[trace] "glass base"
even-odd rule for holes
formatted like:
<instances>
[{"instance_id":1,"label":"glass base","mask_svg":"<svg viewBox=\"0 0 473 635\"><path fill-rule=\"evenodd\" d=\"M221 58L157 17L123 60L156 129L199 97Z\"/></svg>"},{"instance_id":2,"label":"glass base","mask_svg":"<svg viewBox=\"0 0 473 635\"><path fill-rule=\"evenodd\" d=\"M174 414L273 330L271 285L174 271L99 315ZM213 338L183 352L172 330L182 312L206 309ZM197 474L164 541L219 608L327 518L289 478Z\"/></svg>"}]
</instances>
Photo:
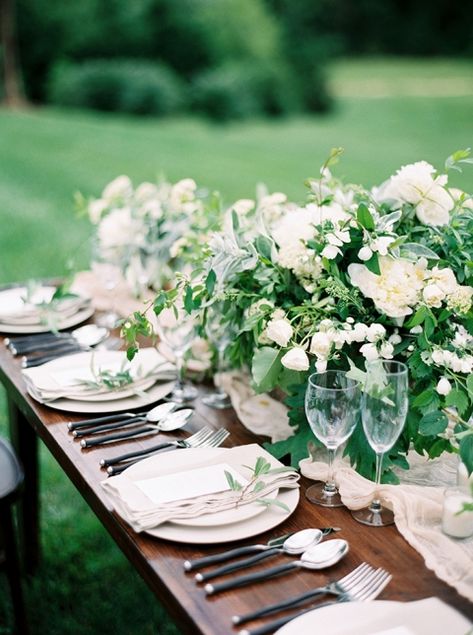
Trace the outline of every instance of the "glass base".
<instances>
[{"instance_id":1,"label":"glass base","mask_svg":"<svg viewBox=\"0 0 473 635\"><path fill-rule=\"evenodd\" d=\"M344 507L339 494L336 488L334 490L328 489L326 484L322 482L311 486L306 490L305 495L310 502L326 507Z\"/></svg>"},{"instance_id":2,"label":"glass base","mask_svg":"<svg viewBox=\"0 0 473 635\"><path fill-rule=\"evenodd\" d=\"M105 327L109 329L113 329L117 327L117 323L120 319L120 317L117 313L109 311L111 312L104 313L98 316L96 320L97 325Z\"/></svg>"},{"instance_id":3,"label":"glass base","mask_svg":"<svg viewBox=\"0 0 473 635\"><path fill-rule=\"evenodd\" d=\"M224 393L215 392L205 396L202 398L202 402L206 405L212 408L217 409L225 409L231 407L231 401L228 395Z\"/></svg>"},{"instance_id":4,"label":"glass base","mask_svg":"<svg viewBox=\"0 0 473 635\"><path fill-rule=\"evenodd\" d=\"M196 399L198 395L198 391L196 387L191 384L185 384L181 386L177 385L173 388L171 393L167 396L167 400L176 402L177 403L184 403Z\"/></svg>"},{"instance_id":5,"label":"glass base","mask_svg":"<svg viewBox=\"0 0 473 635\"><path fill-rule=\"evenodd\" d=\"M355 520L363 524L374 527L388 526L394 524L394 515L392 511L378 504L379 505L372 505L369 507L350 512Z\"/></svg>"}]
</instances>

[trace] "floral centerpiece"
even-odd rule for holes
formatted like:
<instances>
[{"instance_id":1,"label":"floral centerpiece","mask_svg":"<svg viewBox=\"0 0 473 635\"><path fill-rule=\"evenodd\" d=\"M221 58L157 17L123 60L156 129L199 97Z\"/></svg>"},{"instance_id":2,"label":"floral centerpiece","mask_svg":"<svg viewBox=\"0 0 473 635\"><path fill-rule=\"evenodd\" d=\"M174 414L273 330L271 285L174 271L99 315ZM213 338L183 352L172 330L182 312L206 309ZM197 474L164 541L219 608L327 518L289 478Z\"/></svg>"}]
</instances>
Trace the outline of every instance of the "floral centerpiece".
<instances>
[{"instance_id":1,"label":"floral centerpiece","mask_svg":"<svg viewBox=\"0 0 473 635\"><path fill-rule=\"evenodd\" d=\"M131 289L138 295L143 286L150 286L159 289L173 279L174 271L181 266L177 259L183 247L183 236L189 236L204 223L207 224L206 203L207 193L203 190L199 190L194 180L189 178L181 180L174 184L164 181L157 184L145 182L134 188L129 176L121 175L106 186L100 198L94 198L87 201L81 197L80 201L81 207L86 208L91 222L96 228L95 234L96 250L103 260L119 266Z\"/></svg>"},{"instance_id":2,"label":"floral centerpiece","mask_svg":"<svg viewBox=\"0 0 473 635\"><path fill-rule=\"evenodd\" d=\"M337 161L341 150L333 150L317 177L307 181L307 200L302 206L291 202L281 193L263 197L258 201L240 200L229 209L223 229L200 252L200 265L191 276L181 276L178 281L187 311L199 311L204 324L207 309L214 301L223 302L222 322L237 325L239 332L226 353L235 367L248 366L256 390L262 392L283 388L295 435L271 446L277 457L291 452L294 465L307 454L307 441L314 440L304 416L304 395L308 372L332 367L350 369L354 377L362 377L366 360L398 358L408 363L411 379L409 416L402 436L385 458L386 478L394 478L389 469L394 465L408 468L406 457L409 447L432 458L457 449L471 472L473 465L473 428L467 423L473 411L473 200L465 193L449 187L447 172L471 161L466 150L448 157L443 174L424 161L403 167L382 185L371 190L344 183L332 176L330 169ZM374 455L358 428L344 450L360 473L369 476L373 473ZM172 303L177 289L170 294L161 291L154 303L156 313ZM131 322L125 334L132 343L137 326Z\"/></svg>"}]
</instances>

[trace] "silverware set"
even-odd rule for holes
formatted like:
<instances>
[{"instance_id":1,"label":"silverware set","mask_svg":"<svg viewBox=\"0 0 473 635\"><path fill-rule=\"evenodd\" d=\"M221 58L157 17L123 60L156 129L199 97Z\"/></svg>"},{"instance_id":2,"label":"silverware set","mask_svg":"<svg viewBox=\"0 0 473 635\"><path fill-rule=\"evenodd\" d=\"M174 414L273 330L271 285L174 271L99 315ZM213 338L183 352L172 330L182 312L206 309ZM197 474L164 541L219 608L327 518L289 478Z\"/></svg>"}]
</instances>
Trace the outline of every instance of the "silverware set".
<instances>
[{"instance_id":1,"label":"silverware set","mask_svg":"<svg viewBox=\"0 0 473 635\"><path fill-rule=\"evenodd\" d=\"M296 545L310 544L311 540L316 544L305 551L299 561L281 565L258 573L231 579L218 585L206 585L205 589L208 595L238 587L254 582L270 579L280 574L301 568L325 568L339 561L348 552L348 542L336 539L318 544L327 535L340 528L324 528L322 529L307 529L285 535L272 539L265 544L257 544L234 549L198 559L184 561L184 570L189 572L246 555L254 554L245 560L203 573L196 573L196 581L203 582L219 575L226 575L238 569L260 562L266 554L273 555L284 553L292 556L299 552ZM277 603L265 606L246 614L232 616L233 625L239 625L289 609L305 608L290 615L277 619L257 628L240 630L239 635L263 635L274 631L293 619L313 609L341 602L374 600L378 596L393 577L382 568L375 568L364 562L343 577ZM318 604L314 601L324 595L337 595L335 600ZM291 550L291 538L295 546Z\"/></svg>"}]
</instances>

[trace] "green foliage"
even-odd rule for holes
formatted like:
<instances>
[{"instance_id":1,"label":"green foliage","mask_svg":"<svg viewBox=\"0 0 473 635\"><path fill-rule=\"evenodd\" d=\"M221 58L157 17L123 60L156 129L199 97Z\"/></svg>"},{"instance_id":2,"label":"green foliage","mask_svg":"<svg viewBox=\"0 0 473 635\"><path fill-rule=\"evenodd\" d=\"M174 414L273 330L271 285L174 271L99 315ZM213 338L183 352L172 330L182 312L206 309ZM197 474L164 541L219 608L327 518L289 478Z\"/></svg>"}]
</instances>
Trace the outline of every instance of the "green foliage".
<instances>
[{"instance_id":1,"label":"green foliage","mask_svg":"<svg viewBox=\"0 0 473 635\"><path fill-rule=\"evenodd\" d=\"M98 110L115 111L147 115L163 115L175 112L181 108L184 102L184 92L182 83L171 69L163 65L141 60L90 60L79 64L61 63L54 67L49 81L48 100L57 105L90 108Z\"/></svg>"},{"instance_id":2,"label":"green foliage","mask_svg":"<svg viewBox=\"0 0 473 635\"><path fill-rule=\"evenodd\" d=\"M269 346L265 346L256 350L253 358L252 367L252 376L258 392L265 392L275 387L282 367L280 361L282 355L280 351Z\"/></svg>"}]
</instances>

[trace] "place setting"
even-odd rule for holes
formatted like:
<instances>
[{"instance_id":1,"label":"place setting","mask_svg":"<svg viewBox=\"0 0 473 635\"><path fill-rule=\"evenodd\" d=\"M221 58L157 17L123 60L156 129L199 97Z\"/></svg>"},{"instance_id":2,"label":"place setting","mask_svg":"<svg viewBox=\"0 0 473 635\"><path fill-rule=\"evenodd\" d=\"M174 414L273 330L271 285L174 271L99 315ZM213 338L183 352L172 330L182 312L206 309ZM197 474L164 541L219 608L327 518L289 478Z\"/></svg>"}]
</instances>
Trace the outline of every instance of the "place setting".
<instances>
[{"instance_id":1,"label":"place setting","mask_svg":"<svg viewBox=\"0 0 473 635\"><path fill-rule=\"evenodd\" d=\"M28 284L0 289L0 332L23 335L41 333L46 333L71 328L83 322L92 316L94 311L89 297L73 294L59 286L45 285L37 283Z\"/></svg>"}]
</instances>

